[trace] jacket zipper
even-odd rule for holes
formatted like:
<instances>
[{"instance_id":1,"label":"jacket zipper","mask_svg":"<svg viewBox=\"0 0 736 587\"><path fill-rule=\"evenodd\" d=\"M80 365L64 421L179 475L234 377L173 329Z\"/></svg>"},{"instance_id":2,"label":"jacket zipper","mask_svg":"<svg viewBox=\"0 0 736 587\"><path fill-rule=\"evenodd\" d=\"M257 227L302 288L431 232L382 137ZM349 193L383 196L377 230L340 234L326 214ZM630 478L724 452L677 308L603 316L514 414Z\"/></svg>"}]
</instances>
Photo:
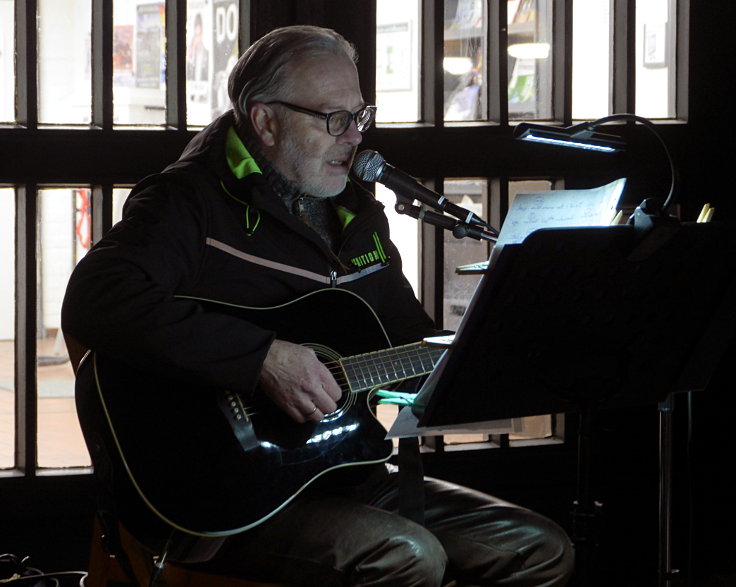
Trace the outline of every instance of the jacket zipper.
<instances>
[{"instance_id":1,"label":"jacket zipper","mask_svg":"<svg viewBox=\"0 0 736 587\"><path fill-rule=\"evenodd\" d=\"M330 287L334 289L337 285L337 279L338 275L336 270L333 268L330 272Z\"/></svg>"}]
</instances>

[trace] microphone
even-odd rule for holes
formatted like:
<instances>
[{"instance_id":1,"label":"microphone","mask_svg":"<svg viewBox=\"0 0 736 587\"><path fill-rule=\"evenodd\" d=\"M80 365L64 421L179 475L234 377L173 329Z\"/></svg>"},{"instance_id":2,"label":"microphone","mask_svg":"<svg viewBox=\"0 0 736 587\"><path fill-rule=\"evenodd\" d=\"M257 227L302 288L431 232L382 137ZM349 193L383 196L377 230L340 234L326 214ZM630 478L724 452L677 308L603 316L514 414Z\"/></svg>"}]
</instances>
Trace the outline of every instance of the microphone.
<instances>
[{"instance_id":1,"label":"microphone","mask_svg":"<svg viewBox=\"0 0 736 587\"><path fill-rule=\"evenodd\" d=\"M411 200L415 199L435 209L449 214L459 219L466 224L491 228L488 224L472 212L454 204L445 197L427 188L411 176L387 163L377 151L365 150L356 155L353 165L353 170L359 179L366 182L378 182L384 185L399 195Z\"/></svg>"}]
</instances>

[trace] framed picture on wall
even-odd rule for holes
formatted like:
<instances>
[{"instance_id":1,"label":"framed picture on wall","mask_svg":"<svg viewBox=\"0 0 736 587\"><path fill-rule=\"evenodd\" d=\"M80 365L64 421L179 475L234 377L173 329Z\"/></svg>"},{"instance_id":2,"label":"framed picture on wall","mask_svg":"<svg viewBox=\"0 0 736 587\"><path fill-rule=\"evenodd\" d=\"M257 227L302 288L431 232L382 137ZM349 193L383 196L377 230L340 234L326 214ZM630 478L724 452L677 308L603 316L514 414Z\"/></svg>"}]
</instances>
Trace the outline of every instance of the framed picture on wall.
<instances>
[{"instance_id":1,"label":"framed picture on wall","mask_svg":"<svg viewBox=\"0 0 736 587\"><path fill-rule=\"evenodd\" d=\"M643 29L643 65L648 68L661 68L667 66L667 23L663 22L662 23L644 24Z\"/></svg>"}]
</instances>

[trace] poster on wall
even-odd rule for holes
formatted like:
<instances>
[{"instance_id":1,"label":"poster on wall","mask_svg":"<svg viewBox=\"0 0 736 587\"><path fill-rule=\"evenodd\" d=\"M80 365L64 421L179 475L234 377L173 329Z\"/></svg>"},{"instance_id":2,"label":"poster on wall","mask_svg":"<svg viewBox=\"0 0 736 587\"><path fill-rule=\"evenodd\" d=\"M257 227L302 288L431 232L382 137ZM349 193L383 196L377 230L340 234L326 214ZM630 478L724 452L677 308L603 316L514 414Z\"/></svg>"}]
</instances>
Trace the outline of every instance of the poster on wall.
<instances>
[{"instance_id":1,"label":"poster on wall","mask_svg":"<svg viewBox=\"0 0 736 587\"><path fill-rule=\"evenodd\" d=\"M134 31L133 25L115 25L113 29L113 82L115 86L129 86L133 85L133 53Z\"/></svg>"},{"instance_id":2,"label":"poster on wall","mask_svg":"<svg viewBox=\"0 0 736 587\"><path fill-rule=\"evenodd\" d=\"M230 104L227 92L228 76L238 57L238 0L190 0L187 6L187 50L186 67L187 89L187 119L189 124L198 125L205 125L230 108Z\"/></svg>"},{"instance_id":3,"label":"poster on wall","mask_svg":"<svg viewBox=\"0 0 736 587\"><path fill-rule=\"evenodd\" d=\"M164 58L164 4L159 2L154 4L144 4L137 6L136 48L135 57L135 72L136 88L150 88L159 89L162 84L162 79L165 75Z\"/></svg>"},{"instance_id":4,"label":"poster on wall","mask_svg":"<svg viewBox=\"0 0 736 587\"><path fill-rule=\"evenodd\" d=\"M203 125L208 123L211 109L211 72L213 27L212 10L212 0L190 1L187 6L187 38L186 61L186 86L188 121L190 123Z\"/></svg>"},{"instance_id":5,"label":"poster on wall","mask_svg":"<svg viewBox=\"0 0 736 587\"><path fill-rule=\"evenodd\" d=\"M644 66L648 68L662 68L667 66L667 55L666 51L667 31L667 23L644 23L643 28L643 58Z\"/></svg>"},{"instance_id":6,"label":"poster on wall","mask_svg":"<svg viewBox=\"0 0 736 587\"><path fill-rule=\"evenodd\" d=\"M411 90L412 83L411 60L412 33L410 21L377 25L376 41L377 45L377 74L376 79L377 91L392 91Z\"/></svg>"},{"instance_id":7,"label":"poster on wall","mask_svg":"<svg viewBox=\"0 0 736 587\"><path fill-rule=\"evenodd\" d=\"M211 117L214 118L231 108L227 90L228 77L238 58L238 0L214 0L214 41L212 89L212 95L213 99Z\"/></svg>"}]
</instances>

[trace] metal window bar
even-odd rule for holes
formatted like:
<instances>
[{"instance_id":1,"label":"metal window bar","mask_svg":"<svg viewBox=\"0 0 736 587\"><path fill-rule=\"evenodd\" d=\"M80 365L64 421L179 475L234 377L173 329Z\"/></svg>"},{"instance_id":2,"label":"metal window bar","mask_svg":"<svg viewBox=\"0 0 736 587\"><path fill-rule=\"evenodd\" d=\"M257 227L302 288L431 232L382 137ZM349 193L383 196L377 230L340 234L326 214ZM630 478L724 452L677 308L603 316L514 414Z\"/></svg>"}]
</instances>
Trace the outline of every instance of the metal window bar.
<instances>
[{"instance_id":1,"label":"metal window bar","mask_svg":"<svg viewBox=\"0 0 736 587\"><path fill-rule=\"evenodd\" d=\"M36 476L37 431L36 364L35 336L37 325L36 300L36 221L37 211L35 183L27 183L16 187L16 257L15 285L16 289L15 364L15 467L29 476ZM16 34L16 122L28 130L35 130L38 124L37 45L37 28L36 24L37 0L15 0Z\"/></svg>"},{"instance_id":2,"label":"metal window bar","mask_svg":"<svg viewBox=\"0 0 736 587\"><path fill-rule=\"evenodd\" d=\"M93 126L106 130L112 130L113 122L113 85L112 80L113 29L112 25L113 15L112 0L92 0L92 109L91 118Z\"/></svg>"},{"instance_id":3,"label":"metal window bar","mask_svg":"<svg viewBox=\"0 0 736 587\"><path fill-rule=\"evenodd\" d=\"M108 183L103 185L97 185L92 187L91 215L92 222L91 231L91 245L99 241L102 237L112 225L112 202L113 186Z\"/></svg>"},{"instance_id":4,"label":"metal window bar","mask_svg":"<svg viewBox=\"0 0 736 587\"><path fill-rule=\"evenodd\" d=\"M487 117L489 121L496 122L504 125L508 125L508 60L506 56L508 43L508 28L506 24L508 19L507 0L489 0L487 23L486 27L487 35L486 53L484 77L487 81L488 86L487 97Z\"/></svg>"},{"instance_id":5,"label":"metal window bar","mask_svg":"<svg viewBox=\"0 0 736 587\"><path fill-rule=\"evenodd\" d=\"M687 120L688 116L689 78L689 26L690 0L675 0L672 10L675 14L672 18L675 26L674 34L677 44L675 59L674 89L672 93L676 101L671 111L678 120Z\"/></svg>"},{"instance_id":6,"label":"metal window bar","mask_svg":"<svg viewBox=\"0 0 736 587\"><path fill-rule=\"evenodd\" d=\"M613 40L611 72L612 83L611 96L611 112L634 112L636 101L636 65L635 61L636 49L635 30L636 0L613 0L612 8L613 13L611 21L613 25L612 36Z\"/></svg>"},{"instance_id":7,"label":"metal window bar","mask_svg":"<svg viewBox=\"0 0 736 587\"><path fill-rule=\"evenodd\" d=\"M34 182L16 187L16 300L15 369L15 409L16 413L15 456L15 467L29 477L36 476L37 432L38 428L36 382L37 282L36 259L37 235L37 186Z\"/></svg>"},{"instance_id":8,"label":"metal window bar","mask_svg":"<svg viewBox=\"0 0 736 587\"><path fill-rule=\"evenodd\" d=\"M28 129L36 129L38 124L38 114L37 110L38 98L37 67L38 60L37 47L37 0L16 0L15 8L16 30L16 119L19 124Z\"/></svg>"},{"instance_id":9,"label":"metal window bar","mask_svg":"<svg viewBox=\"0 0 736 587\"><path fill-rule=\"evenodd\" d=\"M187 127L186 93L186 39L187 3L176 0L166 0L166 30L166 122L168 128L182 131L186 131Z\"/></svg>"},{"instance_id":10,"label":"metal window bar","mask_svg":"<svg viewBox=\"0 0 736 587\"><path fill-rule=\"evenodd\" d=\"M554 120L560 120L567 126L571 124L572 116L572 26L573 0L557 0L552 3L552 14L547 16L552 18L552 56L553 60L552 71L552 112Z\"/></svg>"},{"instance_id":11,"label":"metal window bar","mask_svg":"<svg viewBox=\"0 0 736 587\"><path fill-rule=\"evenodd\" d=\"M443 98L444 82L442 65L444 29L444 0L423 0L421 4L421 37L420 58L422 74L422 90L420 94L420 119L426 123L431 124L440 130L444 125L444 102Z\"/></svg>"}]
</instances>

